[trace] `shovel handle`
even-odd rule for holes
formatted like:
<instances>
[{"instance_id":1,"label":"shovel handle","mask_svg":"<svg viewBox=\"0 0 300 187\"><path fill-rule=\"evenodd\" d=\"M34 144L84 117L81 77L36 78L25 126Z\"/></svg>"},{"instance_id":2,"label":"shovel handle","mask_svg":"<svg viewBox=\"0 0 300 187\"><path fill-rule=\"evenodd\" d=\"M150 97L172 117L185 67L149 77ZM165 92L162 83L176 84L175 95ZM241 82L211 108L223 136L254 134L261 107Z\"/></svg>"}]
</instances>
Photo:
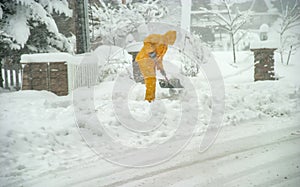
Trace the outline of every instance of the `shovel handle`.
<instances>
[{"instance_id":1,"label":"shovel handle","mask_svg":"<svg viewBox=\"0 0 300 187\"><path fill-rule=\"evenodd\" d=\"M157 67L158 61L156 54L153 52L155 55L152 55L152 52L151 55L149 54L150 56L154 60L155 63L155 67ZM169 79L167 77L165 73L163 75L166 81L169 83ZM152 55L152 56L151 55Z\"/></svg>"},{"instance_id":2,"label":"shovel handle","mask_svg":"<svg viewBox=\"0 0 300 187\"><path fill-rule=\"evenodd\" d=\"M168 80L167 76L164 76L165 80L169 83L169 78Z\"/></svg>"}]
</instances>

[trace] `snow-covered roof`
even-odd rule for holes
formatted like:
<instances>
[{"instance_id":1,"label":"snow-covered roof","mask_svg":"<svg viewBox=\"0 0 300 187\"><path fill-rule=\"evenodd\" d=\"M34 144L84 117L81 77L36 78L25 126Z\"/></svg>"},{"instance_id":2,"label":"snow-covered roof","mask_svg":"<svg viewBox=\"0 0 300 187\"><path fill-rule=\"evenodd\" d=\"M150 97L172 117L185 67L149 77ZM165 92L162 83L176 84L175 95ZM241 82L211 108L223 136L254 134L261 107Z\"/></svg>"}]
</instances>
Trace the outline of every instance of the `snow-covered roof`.
<instances>
[{"instance_id":1,"label":"snow-covered roof","mask_svg":"<svg viewBox=\"0 0 300 187\"><path fill-rule=\"evenodd\" d=\"M264 6L266 6L265 8L267 8L267 10L271 10L273 7L273 6L270 0L259 0L259 3L263 3L263 4L256 4L258 3L258 0L253 0L251 5L250 10L255 11L254 9L258 7L254 7L257 6L263 6L263 5L264 4Z\"/></svg>"}]
</instances>

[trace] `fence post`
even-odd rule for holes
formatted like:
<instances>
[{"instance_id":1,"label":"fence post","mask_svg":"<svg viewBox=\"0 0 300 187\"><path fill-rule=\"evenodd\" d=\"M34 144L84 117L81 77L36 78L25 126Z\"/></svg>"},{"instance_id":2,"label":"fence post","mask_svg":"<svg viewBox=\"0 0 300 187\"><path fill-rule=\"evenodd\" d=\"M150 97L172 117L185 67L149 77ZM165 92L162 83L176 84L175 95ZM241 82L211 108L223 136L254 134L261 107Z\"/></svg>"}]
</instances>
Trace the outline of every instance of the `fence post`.
<instances>
[{"instance_id":1,"label":"fence post","mask_svg":"<svg viewBox=\"0 0 300 187\"><path fill-rule=\"evenodd\" d=\"M19 64L15 64L15 68L13 69L15 69L15 73L16 85L16 90L20 90L19 76L20 66Z\"/></svg>"},{"instance_id":2,"label":"fence post","mask_svg":"<svg viewBox=\"0 0 300 187\"><path fill-rule=\"evenodd\" d=\"M0 87L4 88L3 87L3 83L2 72L2 60L4 59L0 59Z\"/></svg>"},{"instance_id":3,"label":"fence post","mask_svg":"<svg viewBox=\"0 0 300 187\"><path fill-rule=\"evenodd\" d=\"M4 65L4 72L5 86L4 88L7 89L9 89L8 80L8 72L6 71L8 71L6 62L6 58L4 62L4 63L3 67Z\"/></svg>"},{"instance_id":4,"label":"fence post","mask_svg":"<svg viewBox=\"0 0 300 187\"><path fill-rule=\"evenodd\" d=\"M9 67L10 77L10 86L13 87L14 86L13 73L13 69L12 65L9 65L8 69Z\"/></svg>"}]
</instances>

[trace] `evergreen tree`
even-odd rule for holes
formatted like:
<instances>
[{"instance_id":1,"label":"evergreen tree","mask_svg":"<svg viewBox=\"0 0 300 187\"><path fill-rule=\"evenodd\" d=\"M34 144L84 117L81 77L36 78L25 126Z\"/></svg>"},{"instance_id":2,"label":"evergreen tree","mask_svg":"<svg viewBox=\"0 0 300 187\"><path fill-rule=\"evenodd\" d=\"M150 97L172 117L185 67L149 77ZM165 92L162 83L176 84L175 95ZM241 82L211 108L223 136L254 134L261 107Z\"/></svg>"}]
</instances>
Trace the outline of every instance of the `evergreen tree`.
<instances>
[{"instance_id":1,"label":"evergreen tree","mask_svg":"<svg viewBox=\"0 0 300 187\"><path fill-rule=\"evenodd\" d=\"M5 58L9 58L15 62L13 63L18 63L22 54L27 53L33 53L57 51L70 51L71 48L67 38L58 31L56 24L52 17L52 13L64 14L67 16L72 16L72 11L68 8L68 4L66 0L54 0L50 1L38 0L13 0L9 1L5 0L0 0L0 62ZM0 72L0 84L2 84L2 80L1 71Z\"/></svg>"}]
</instances>

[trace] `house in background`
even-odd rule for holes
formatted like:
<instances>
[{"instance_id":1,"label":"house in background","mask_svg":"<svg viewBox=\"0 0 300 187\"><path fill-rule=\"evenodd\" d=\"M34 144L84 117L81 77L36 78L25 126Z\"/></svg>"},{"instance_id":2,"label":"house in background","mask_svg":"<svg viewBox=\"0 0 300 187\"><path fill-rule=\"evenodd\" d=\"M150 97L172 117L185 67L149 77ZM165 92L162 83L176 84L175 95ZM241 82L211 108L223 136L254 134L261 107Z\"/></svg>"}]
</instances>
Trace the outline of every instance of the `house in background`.
<instances>
[{"instance_id":1,"label":"house in background","mask_svg":"<svg viewBox=\"0 0 300 187\"><path fill-rule=\"evenodd\" d=\"M252 17L251 21L244 26L245 29L259 29L259 27L263 24L269 23L273 23L278 19L279 15L279 11L270 0L253 0L241 4L237 4L234 6L237 6L232 8L235 9L238 7L240 11L245 11L250 10L252 13Z\"/></svg>"},{"instance_id":2,"label":"house in background","mask_svg":"<svg viewBox=\"0 0 300 187\"><path fill-rule=\"evenodd\" d=\"M212 45L218 40L222 40L228 35L225 30L220 29L218 24L214 20L218 19L217 17L202 10L200 10L200 7L203 7L209 10L213 10L219 12L217 13L223 14L226 18L227 12L224 6L220 4L220 5L210 2L214 2L217 0L192 0L191 15L191 20L190 31L201 36L203 41L208 43ZM247 11L251 11L251 19L248 23L244 25L242 29L250 31L258 30L261 25L265 23L273 23L277 20L279 16L279 12L277 8L272 4L271 0L248 0L244 1L237 2L232 7L232 12L241 11L239 12Z\"/></svg>"}]
</instances>

